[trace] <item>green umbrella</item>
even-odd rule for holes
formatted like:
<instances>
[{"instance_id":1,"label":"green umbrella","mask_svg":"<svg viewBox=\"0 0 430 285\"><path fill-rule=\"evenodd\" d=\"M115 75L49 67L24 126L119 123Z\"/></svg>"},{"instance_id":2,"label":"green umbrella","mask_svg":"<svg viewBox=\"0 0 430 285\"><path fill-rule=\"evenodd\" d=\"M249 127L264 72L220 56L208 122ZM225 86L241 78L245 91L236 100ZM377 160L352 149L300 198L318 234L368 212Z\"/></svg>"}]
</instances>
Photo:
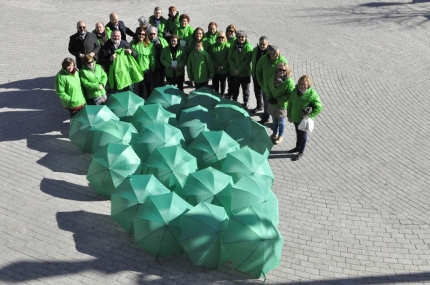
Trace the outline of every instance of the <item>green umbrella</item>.
<instances>
[{"instance_id":1,"label":"green umbrella","mask_svg":"<svg viewBox=\"0 0 430 285\"><path fill-rule=\"evenodd\" d=\"M227 102L228 103L219 104L215 107L214 112L218 117L219 124L219 128L221 129L225 129L229 123L230 121L238 119L238 118L249 117L248 113L243 107L234 105Z\"/></svg>"},{"instance_id":2,"label":"green umbrella","mask_svg":"<svg viewBox=\"0 0 430 285\"><path fill-rule=\"evenodd\" d=\"M129 234L133 234L133 219L136 212L147 198L150 196L167 193L171 191L168 189L152 175L131 175L122 182L111 195L111 217L116 222Z\"/></svg>"},{"instance_id":3,"label":"green umbrella","mask_svg":"<svg viewBox=\"0 0 430 285\"><path fill-rule=\"evenodd\" d=\"M132 145L136 153L143 162L147 160L149 156L155 149L159 147L180 145L181 146L185 146L184 138L181 131L177 128L166 123L162 122L156 122L158 123L153 123L147 126L135 141Z\"/></svg>"},{"instance_id":4,"label":"green umbrella","mask_svg":"<svg viewBox=\"0 0 430 285\"><path fill-rule=\"evenodd\" d=\"M143 105L145 101L140 97L134 93L130 91L127 91L118 93L111 94L106 102L106 106L108 106L120 119L124 121L128 121L133 115L136 111L139 106Z\"/></svg>"},{"instance_id":5,"label":"green umbrella","mask_svg":"<svg viewBox=\"0 0 430 285\"><path fill-rule=\"evenodd\" d=\"M182 110L178 121L178 127L183 133L186 142L189 143L199 134L203 131L214 130L218 128L217 117L213 112L208 111L208 109L201 106L197 106Z\"/></svg>"},{"instance_id":6,"label":"green umbrella","mask_svg":"<svg viewBox=\"0 0 430 285\"><path fill-rule=\"evenodd\" d=\"M174 126L176 125L176 115L166 110L159 104L152 104L148 105L139 106L134 115L130 118L129 122L133 124L140 134L146 127L153 123L159 122L163 122L168 123Z\"/></svg>"},{"instance_id":7,"label":"green umbrella","mask_svg":"<svg viewBox=\"0 0 430 285\"><path fill-rule=\"evenodd\" d=\"M197 170L197 166L196 159L182 148L181 146L176 145L174 146L160 147L155 149L153 152L143 164L142 169L142 174L153 174L168 188L173 191L177 190L182 188L189 174Z\"/></svg>"},{"instance_id":8,"label":"green umbrella","mask_svg":"<svg viewBox=\"0 0 430 285\"><path fill-rule=\"evenodd\" d=\"M179 240L182 229L181 220L180 216L193 207L186 202L175 193L171 193L161 194L148 197L136 213L133 222L135 241L144 250L157 258L161 258L181 254L184 252L183 247L180 245Z\"/></svg>"},{"instance_id":9,"label":"green umbrella","mask_svg":"<svg viewBox=\"0 0 430 285\"><path fill-rule=\"evenodd\" d=\"M226 158L221 162L221 171L231 176L232 176L234 183L237 183L243 176L250 175L260 178L266 182L271 188L274 180L274 176L268 161L266 157L256 152L248 147L245 147L241 149L227 154Z\"/></svg>"},{"instance_id":10,"label":"green umbrella","mask_svg":"<svg viewBox=\"0 0 430 285\"><path fill-rule=\"evenodd\" d=\"M104 123L95 127L94 126L94 131L92 149L93 152L97 151L99 148L109 143L128 144L132 143L136 139L138 134L137 131L132 124L125 122L112 120Z\"/></svg>"},{"instance_id":11,"label":"green umbrella","mask_svg":"<svg viewBox=\"0 0 430 285\"><path fill-rule=\"evenodd\" d=\"M197 106L202 106L210 110L213 110L218 103L220 102L221 98L220 94L216 92L211 88L207 87L202 87L189 93L188 98L188 100L184 100L181 104L182 109L184 109Z\"/></svg>"},{"instance_id":12,"label":"green umbrella","mask_svg":"<svg viewBox=\"0 0 430 285\"><path fill-rule=\"evenodd\" d=\"M130 145L115 144L109 143L98 150L92 157L87 174L87 179L98 195L109 197L114 190L124 181L126 177L133 174L138 171L141 162Z\"/></svg>"},{"instance_id":13,"label":"green umbrella","mask_svg":"<svg viewBox=\"0 0 430 285\"><path fill-rule=\"evenodd\" d=\"M230 192L231 197L229 203L223 205L229 215L240 211L247 207L251 206L255 209L258 209L268 214L269 217L275 226L279 224L278 201L275 195L265 181L259 178L251 176L243 176L236 184L227 186L223 192L226 191ZM225 196L225 193L220 193L220 196Z\"/></svg>"},{"instance_id":14,"label":"green umbrella","mask_svg":"<svg viewBox=\"0 0 430 285\"><path fill-rule=\"evenodd\" d=\"M252 119L248 117L243 117L230 121L225 128L226 132L241 145L241 147L247 146L259 153L266 156L267 159L273 144L267 131L266 127L258 123Z\"/></svg>"},{"instance_id":15,"label":"green umbrella","mask_svg":"<svg viewBox=\"0 0 430 285\"><path fill-rule=\"evenodd\" d=\"M240 145L234 140L224 131L204 131L199 133L195 139L190 143L187 149L188 152L196 157L198 164L199 169L205 168L209 166L213 166L218 169L220 168L218 165L220 160L224 159L228 153L239 149Z\"/></svg>"},{"instance_id":16,"label":"green umbrella","mask_svg":"<svg viewBox=\"0 0 430 285\"><path fill-rule=\"evenodd\" d=\"M246 112L247 112L244 108L242 104L234 100L227 99L225 98L221 98L220 102L218 103L221 104L226 104L233 105L242 109Z\"/></svg>"},{"instance_id":17,"label":"green umbrella","mask_svg":"<svg viewBox=\"0 0 430 285\"><path fill-rule=\"evenodd\" d=\"M86 105L83 109L74 116L70 121L69 138L81 151L86 152L91 152L93 147L94 128L108 121L113 120L119 121L119 119L107 106L101 105Z\"/></svg>"},{"instance_id":18,"label":"green umbrella","mask_svg":"<svg viewBox=\"0 0 430 285\"><path fill-rule=\"evenodd\" d=\"M223 233L227 228L229 219L224 208L204 202L202 202L190 210L182 216L182 229L180 241L194 265L205 267L213 269L217 269L225 263L229 258L226 250L223 245Z\"/></svg>"},{"instance_id":19,"label":"green umbrella","mask_svg":"<svg viewBox=\"0 0 430 285\"><path fill-rule=\"evenodd\" d=\"M190 204L195 206L201 202L206 202L210 203L214 200L217 201L218 199L217 194L233 183L231 177L213 168L209 167L190 174L189 175L185 183L183 188L176 191L174 191Z\"/></svg>"},{"instance_id":20,"label":"green umbrella","mask_svg":"<svg viewBox=\"0 0 430 285\"><path fill-rule=\"evenodd\" d=\"M234 267L238 270L249 274L256 278L258 278L270 271L279 265L281 257L283 243L283 239L278 229L272 223L267 215L263 211L249 207L231 216L229 222L227 229L224 236L223 243Z\"/></svg>"},{"instance_id":21,"label":"green umbrella","mask_svg":"<svg viewBox=\"0 0 430 285\"><path fill-rule=\"evenodd\" d=\"M171 85L168 86L158 87L153 90L151 94L146 101L145 104L155 104L157 103L161 105L166 109L171 112L176 113L174 114L179 115L181 110L181 101L187 100L187 95L176 87Z\"/></svg>"}]
</instances>

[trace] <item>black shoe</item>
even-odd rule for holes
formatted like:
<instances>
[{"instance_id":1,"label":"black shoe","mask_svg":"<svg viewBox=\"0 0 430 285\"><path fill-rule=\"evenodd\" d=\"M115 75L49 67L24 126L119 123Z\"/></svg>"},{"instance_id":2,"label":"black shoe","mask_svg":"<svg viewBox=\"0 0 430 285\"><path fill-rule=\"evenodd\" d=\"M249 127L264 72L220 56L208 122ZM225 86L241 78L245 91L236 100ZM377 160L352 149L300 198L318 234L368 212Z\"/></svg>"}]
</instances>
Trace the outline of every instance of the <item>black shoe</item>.
<instances>
[{"instance_id":1,"label":"black shoe","mask_svg":"<svg viewBox=\"0 0 430 285\"><path fill-rule=\"evenodd\" d=\"M252 112L250 113L256 113L260 111L263 111L263 107L258 107L258 106L250 111Z\"/></svg>"},{"instance_id":2,"label":"black shoe","mask_svg":"<svg viewBox=\"0 0 430 285\"><path fill-rule=\"evenodd\" d=\"M298 149L297 148L293 148L293 149L287 151L286 153L294 153L298 152Z\"/></svg>"},{"instance_id":3,"label":"black shoe","mask_svg":"<svg viewBox=\"0 0 430 285\"><path fill-rule=\"evenodd\" d=\"M246 110L248 110L249 106L247 102L246 102L242 104L243 108Z\"/></svg>"},{"instance_id":4,"label":"black shoe","mask_svg":"<svg viewBox=\"0 0 430 285\"><path fill-rule=\"evenodd\" d=\"M302 153L298 153L296 157L293 158L293 161L297 161L301 158L302 158L304 154Z\"/></svg>"},{"instance_id":5,"label":"black shoe","mask_svg":"<svg viewBox=\"0 0 430 285\"><path fill-rule=\"evenodd\" d=\"M268 121L269 123L269 119L263 119L257 122L263 125L267 123Z\"/></svg>"}]
</instances>

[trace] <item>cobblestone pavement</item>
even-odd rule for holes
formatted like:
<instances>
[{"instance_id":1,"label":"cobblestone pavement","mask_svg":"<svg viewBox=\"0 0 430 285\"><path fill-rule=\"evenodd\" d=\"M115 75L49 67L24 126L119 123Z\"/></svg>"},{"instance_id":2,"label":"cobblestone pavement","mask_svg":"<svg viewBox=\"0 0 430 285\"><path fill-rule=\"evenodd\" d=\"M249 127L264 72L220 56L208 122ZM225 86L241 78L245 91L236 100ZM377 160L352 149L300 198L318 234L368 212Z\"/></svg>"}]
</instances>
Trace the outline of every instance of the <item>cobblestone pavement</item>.
<instances>
[{"instance_id":1,"label":"cobblestone pavement","mask_svg":"<svg viewBox=\"0 0 430 285\"><path fill-rule=\"evenodd\" d=\"M209 21L215 20L223 30L230 22L249 32L249 41L255 44L261 35L269 35L270 42L280 47L293 69L295 79L304 74L311 75L324 104L324 111L317 119L304 158L294 163L285 151L293 146L295 138L292 126L288 126L284 142L273 149L269 160L277 180L273 189L279 199L280 229L285 239L281 265L267 275L266 284L363 284L430 283L429 175L430 171L429 110L430 10L430 1L383 1L367 2L363 0L220 1L216 2L184 0L176 4L180 12L190 14L192 26L206 28ZM138 247L110 218L110 202L95 195L84 179L91 155L80 153L68 139L68 113L63 109L53 90L54 77L63 58L69 55L67 49L68 37L75 32L76 22L82 19L90 27L98 21L107 22L109 13L115 10L130 28L135 28L140 15L150 15L155 6L161 6L165 14L172 1L97 1L0 0L2 18L0 66L0 283L9 284L251 284L262 282L236 271L229 262L217 271L194 267L186 255L157 261Z\"/></svg>"}]
</instances>

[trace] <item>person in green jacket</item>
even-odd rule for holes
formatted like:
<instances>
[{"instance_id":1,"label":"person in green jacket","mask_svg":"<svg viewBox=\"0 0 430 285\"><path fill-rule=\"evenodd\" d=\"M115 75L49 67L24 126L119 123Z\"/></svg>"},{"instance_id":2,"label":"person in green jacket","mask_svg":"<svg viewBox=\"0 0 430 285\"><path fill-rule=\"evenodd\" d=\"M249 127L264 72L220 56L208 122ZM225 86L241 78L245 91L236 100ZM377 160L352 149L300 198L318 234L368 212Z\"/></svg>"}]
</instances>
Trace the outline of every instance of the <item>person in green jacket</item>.
<instances>
[{"instance_id":1,"label":"person in green jacket","mask_svg":"<svg viewBox=\"0 0 430 285\"><path fill-rule=\"evenodd\" d=\"M201 42L202 42L204 50L209 51L210 45L210 44L207 38L204 37L205 33L202 27L197 27L194 31L192 36L188 42L187 40L187 45L186 49L189 55L194 49L196 43Z\"/></svg>"},{"instance_id":2,"label":"person in green jacket","mask_svg":"<svg viewBox=\"0 0 430 285\"><path fill-rule=\"evenodd\" d=\"M63 107L69 111L71 119L75 115L85 106L86 102L82 89L81 82L76 67L75 61L72 58L68 57L63 60L62 64L62 68L57 74L55 80L55 87L56 93L60 99Z\"/></svg>"},{"instance_id":3,"label":"person in green jacket","mask_svg":"<svg viewBox=\"0 0 430 285\"><path fill-rule=\"evenodd\" d=\"M168 42L170 42L169 37L174 34L177 34L177 29L178 29L180 25L180 21L179 20L180 14L176 7L174 6L170 6L169 9L168 18L167 18L165 30L164 37Z\"/></svg>"},{"instance_id":4,"label":"person in green jacket","mask_svg":"<svg viewBox=\"0 0 430 285\"><path fill-rule=\"evenodd\" d=\"M227 26L226 31L227 42L231 45L233 44L236 39L236 33L237 29L235 25L233 24L231 24Z\"/></svg>"},{"instance_id":5,"label":"person in green jacket","mask_svg":"<svg viewBox=\"0 0 430 285\"><path fill-rule=\"evenodd\" d=\"M104 105L107 98L105 89L107 81L107 74L100 65L96 63L91 55L86 55L83 59L83 67L79 72L81 83L84 89L86 96L88 105Z\"/></svg>"},{"instance_id":6,"label":"person in green jacket","mask_svg":"<svg viewBox=\"0 0 430 285\"><path fill-rule=\"evenodd\" d=\"M205 37L208 40L210 45L212 45L216 43L217 41L218 30L217 29L217 23L213 22L210 22L208 26L208 32L206 32Z\"/></svg>"},{"instance_id":7,"label":"person in green jacket","mask_svg":"<svg viewBox=\"0 0 430 285\"><path fill-rule=\"evenodd\" d=\"M239 30L236 34L237 39L234 43L230 48L228 55L228 61L230 76L229 83L229 87L231 86L229 97L232 96L236 102L239 94L239 89L242 88L243 98L243 105L245 109L248 109L249 91L249 87L251 79L251 68L250 66L252 54L252 48L251 44L247 40L247 36L245 31Z\"/></svg>"},{"instance_id":8,"label":"person in green jacket","mask_svg":"<svg viewBox=\"0 0 430 285\"><path fill-rule=\"evenodd\" d=\"M145 16L141 16L138 20L139 26L142 30L146 32L146 31L150 26L151 28L151 24L150 24Z\"/></svg>"},{"instance_id":9,"label":"person in green jacket","mask_svg":"<svg viewBox=\"0 0 430 285\"><path fill-rule=\"evenodd\" d=\"M158 36L157 28L152 26L147 29L146 33L148 37L152 44L152 47L154 59L154 68L152 69L151 82L152 80L151 93L154 88L160 87L165 85L165 69L160 60L161 56L162 49L169 45L165 39Z\"/></svg>"},{"instance_id":10,"label":"person in green jacket","mask_svg":"<svg viewBox=\"0 0 430 285\"><path fill-rule=\"evenodd\" d=\"M179 37L176 35L172 35L171 37L169 46L165 47L162 51L160 60L165 68L166 80L171 85L177 85L178 89L183 91L183 87L185 79L185 66L187 62L187 54L184 48L179 45Z\"/></svg>"},{"instance_id":11,"label":"person in green jacket","mask_svg":"<svg viewBox=\"0 0 430 285\"><path fill-rule=\"evenodd\" d=\"M304 117L308 116L313 119L323 110L322 105L318 94L311 86L311 78L307 75L302 75L299 79L297 84L292 92L290 96L289 101L287 108L287 115L288 121L294 123L296 134L296 146L292 149L286 152L289 153L298 153L296 157L293 158L293 160L299 160L303 156L307 141L307 132L299 130L298 126ZM307 107L311 107L312 111L308 112Z\"/></svg>"},{"instance_id":12,"label":"person in green jacket","mask_svg":"<svg viewBox=\"0 0 430 285\"><path fill-rule=\"evenodd\" d=\"M251 110L251 113L256 113L260 111L263 111L263 94L261 88L261 87L258 83L256 76L256 67L260 58L265 55L266 55L270 47L268 39L266 36L261 36L258 43L256 47L255 46L252 53L251 68L251 74L253 82L254 92L256 100L257 106L256 104L256 108Z\"/></svg>"},{"instance_id":13,"label":"person in green jacket","mask_svg":"<svg viewBox=\"0 0 430 285\"><path fill-rule=\"evenodd\" d=\"M215 73L212 82L214 90L222 95L224 95L226 87L226 81L228 72L229 74L228 59L228 54L231 44L227 43L225 35L223 31L219 31L217 37L217 42L210 47L209 53L211 56L214 66Z\"/></svg>"},{"instance_id":14,"label":"person in green jacket","mask_svg":"<svg viewBox=\"0 0 430 285\"><path fill-rule=\"evenodd\" d=\"M267 111L267 106L268 106L266 93L268 92L268 84L276 66L282 62L289 64L285 57L280 54L280 49L275 46L270 46L267 54L261 57L256 66L255 75L263 93L264 111L261 119L259 122L260 124L264 124L268 122L270 118L270 116Z\"/></svg>"},{"instance_id":15,"label":"person in green jacket","mask_svg":"<svg viewBox=\"0 0 430 285\"><path fill-rule=\"evenodd\" d=\"M153 15L149 17L149 24L152 26L157 28L158 30L158 37L163 38L164 36L164 32L167 22L167 21L162 15L162 9L159 7L155 7L154 10Z\"/></svg>"},{"instance_id":16,"label":"person in green jacket","mask_svg":"<svg viewBox=\"0 0 430 285\"><path fill-rule=\"evenodd\" d=\"M189 16L187 14L183 14L179 16L180 25L177 29L177 33L175 33L179 36L180 40L180 45L185 48L186 48L187 44L187 42L191 40L193 36L194 30L189 24L190 20Z\"/></svg>"},{"instance_id":17,"label":"person in green jacket","mask_svg":"<svg viewBox=\"0 0 430 285\"><path fill-rule=\"evenodd\" d=\"M295 86L295 82L292 78L292 71L290 67L285 63L279 63L276 67L268 84L269 87L266 95L268 99L268 113L272 116L273 120L272 128L273 134L272 132L271 138L275 144L280 144L283 140L284 131L286 122L285 118L287 115L287 109L289 97Z\"/></svg>"},{"instance_id":18,"label":"person in green jacket","mask_svg":"<svg viewBox=\"0 0 430 285\"><path fill-rule=\"evenodd\" d=\"M97 22L95 25L95 29L91 32L94 33L96 35L98 42L101 48L102 48L105 43L111 38L111 31L109 27L105 27L103 23L101 22Z\"/></svg>"},{"instance_id":19,"label":"person in green jacket","mask_svg":"<svg viewBox=\"0 0 430 285\"><path fill-rule=\"evenodd\" d=\"M195 44L195 50L189 54L187 61L187 70L188 76L190 80L195 82L195 88L197 89L204 86L208 86L209 80L213 78L214 74L214 70L212 60L208 52L204 50L202 41Z\"/></svg>"},{"instance_id":20,"label":"person in green jacket","mask_svg":"<svg viewBox=\"0 0 430 285\"><path fill-rule=\"evenodd\" d=\"M152 44L149 39L144 29L140 27L138 27L135 32L136 36L130 43L132 49L135 53L135 58L137 62L142 70L144 79L140 82L139 82L137 87L138 91L138 95L142 98L146 99L149 97L151 90L151 71L154 67L154 58Z\"/></svg>"}]
</instances>

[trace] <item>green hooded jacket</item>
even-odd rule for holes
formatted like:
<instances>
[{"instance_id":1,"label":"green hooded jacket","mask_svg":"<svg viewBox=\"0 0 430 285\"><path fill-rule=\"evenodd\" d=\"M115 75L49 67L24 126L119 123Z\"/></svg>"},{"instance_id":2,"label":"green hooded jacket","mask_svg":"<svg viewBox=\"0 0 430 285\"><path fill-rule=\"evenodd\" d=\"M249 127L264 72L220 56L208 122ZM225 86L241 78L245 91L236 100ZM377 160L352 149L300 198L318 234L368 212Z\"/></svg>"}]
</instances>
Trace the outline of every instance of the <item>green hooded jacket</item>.
<instances>
[{"instance_id":1,"label":"green hooded jacket","mask_svg":"<svg viewBox=\"0 0 430 285\"><path fill-rule=\"evenodd\" d=\"M163 33L165 29L167 22L167 20L163 17L161 15L160 22L160 23L157 28L156 26L155 23L155 16L153 15L149 17L149 24L154 27L156 27L158 30L158 36L161 38L163 38Z\"/></svg>"},{"instance_id":2,"label":"green hooded jacket","mask_svg":"<svg viewBox=\"0 0 430 285\"><path fill-rule=\"evenodd\" d=\"M300 97L297 85L290 95L289 102L287 109L287 116L289 121L296 123L300 123L303 118L301 114L305 107L312 106L312 111L309 115L310 118L314 118L321 112L323 108L319 96L315 90L309 87Z\"/></svg>"},{"instance_id":3,"label":"green hooded jacket","mask_svg":"<svg viewBox=\"0 0 430 285\"><path fill-rule=\"evenodd\" d=\"M99 97L106 94L105 88L107 81L107 74L99 64L94 64L94 72L89 67L85 66L79 71L80 77L81 82L86 91L87 98L92 99ZM104 88L100 89L100 84L102 84Z\"/></svg>"},{"instance_id":4,"label":"green hooded jacket","mask_svg":"<svg viewBox=\"0 0 430 285\"><path fill-rule=\"evenodd\" d=\"M147 47L143 42L139 43L135 43L133 39L130 43L131 47L136 53L137 54L135 58L136 60L143 72L145 72L154 68L155 63L152 46L151 42Z\"/></svg>"},{"instance_id":5,"label":"green hooded jacket","mask_svg":"<svg viewBox=\"0 0 430 285\"><path fill-rule=\"evenodd\" d=\"M79 74L77 71L73 74L68 73L66 70L62 69L57 73L55 80L55 87L56 93L61 100L63 107L68 108L74 108L85 104L86 102L82 89Z\"/></svg>"},{"instance_id":6,"label":"green hooded jacket","mask_svg":"<svg viewBox=\"0 0 430 285\"><path fill-rule=\"evenodd\" d=\"M235 35L234 37L230 38L231 39L227 38L227 42L231 45L233 45L237 38L236 37Z\"/></svg>"},{"instance_id":7,"label":"green hooded jacket","mask_svg":"<svg viewBox=\"0 0 430 285\"><path fill-rule=\"evenodd\" d=\"M278 64L282 62L288 64L288 62L281 54L273 63L271 60L269 53L265 54L267 55L262 56L259 60L257 64L256 71L255 76L256 74L257 81L261 88L265 94L268 92L268 83L270 79L270 77L274 74L274 70L277 65Z\"/></svg>"},{"instance_id":8,"label":"green hooded jacket","mask_svg":"<svg viewBox=\"0 0 430 285\"><path fill-rule=\"evenodd\" d=\"M226 42L221 42L223 43L216 43L212 45L209 51L209 53L211 56L214 66L215 74L228 74L229 72L228 57L228 53L230 49L230 44ZM220 66L224 67L220 70L218 70L219 65Z\"/></svg>"},{"instance_id":9,"label":"green hooded jacket","mask_svg":"<svg viewBox=\"0 0 430 285\"><path fill-rule=\"evenodd\" d=\"M272 98L275 98L279 101L276 105L278 108L287 109L289 99L291 94L295 87L295 83L293 79L290 77L286 79L283 83L277 87L275 87L274 82L274 78L275 74L274 73L268 83L269 89L268 87L268 92L266 93L266 97L268 100Z\"/></svg>"},{"instance_id":10,"label":"green hooded jacket","mask_svg":"<svg viewBox=\"0 0 430 285\"><path fill-rule=\"evenodd\" d=\"M188 41L190 41L192 39L194 31L194 30L195 29L188 25L187 25L184 27L179 26L177 29L177 35L179 36L180 40L185 40L186 42L185 48L187 45Z\"/></svg>"},{"instance_id":11,"label":"green hooded jacket","mask_svg":"<svg viewBox=\"0 0 430 285\"><path fill-rule=\"evenodd\" d=\"M166 25L165 30L169 30L172 35L175 34L177 34L177 29L178 29L180 25L179 16L180 18L180 14L178 11L174 19L173 19L169 17L166 21Z\"/></svg>"},{"instance_id":12,"label":"green hooded jacket","mask_svg":"<svg viewBox=\"0 0 430 285\"><path fill-rule=\"evenodd\" d=\"M143 72L138 64L132 55L126 54L124 48L119 49L115 50L116 58L112 63L110 67L108 76L109 86L114 87L119 90L120 90L135 83L137 83L143 80Z\"/></svg>"},{"instance_id":13,"label":"green hooded jacket","mask_svg":"<svg viewBox=\"0 0 430 285\"><path fill-rule=\"evenodd\" d=\"M210 45L212 45L216 43L216 40L218 35L218 31L217 30L215 34L211 34L210 32L206 32L205 34L205 38L209 41Z\"/></svg>"},{"instance_id":14,"label":"green hooded jacket","mask_svg":"<svg viewBox=\"0 0 430 285\"><path fill-rule=\"evenodd\" d=\"M229 50L228 57L229 70L231 75L238 77L243 77L250 76L251 72L251 68L250 65L252 57L252 47L250 43L246 40L243 47L240 52L236 45L237 41L235 41L231 46ZM234 71L236 68L239 72L239 74L235 74Z\"/></svg>"},{"instance_id":15,"label":"green hooded jacket","mask_svg":"<svg viewBox=\"0 0 430 285\"><path fill-rule=\"evenodd\" d=\"M160 60L163 65L165 68L165 73L166 77L174 77L173 74L176 77L185 73L185 66L187 63L187 54L184 48L180 46L179 46L177 50L175 59L173 59L170 46L166 46L168 47L164 47L162 51ZM177 68L173 70L173 69L170 68L172 59L177 61Z\"/></svg>"},{"instance_id":16,"label":"green hooded jacket","mask_svg":"<svg viewBox=\"0 0 430 285\"><path fill-rule=\"evenodd\" d=\"M187 64L187 71L189 79L195 81L193 82L199 83L208 82L214 75L214 69L213 65L212 60L208 52L202 49L199 53L194 50L188 57Z\"/></svg>"}]
</instances>

